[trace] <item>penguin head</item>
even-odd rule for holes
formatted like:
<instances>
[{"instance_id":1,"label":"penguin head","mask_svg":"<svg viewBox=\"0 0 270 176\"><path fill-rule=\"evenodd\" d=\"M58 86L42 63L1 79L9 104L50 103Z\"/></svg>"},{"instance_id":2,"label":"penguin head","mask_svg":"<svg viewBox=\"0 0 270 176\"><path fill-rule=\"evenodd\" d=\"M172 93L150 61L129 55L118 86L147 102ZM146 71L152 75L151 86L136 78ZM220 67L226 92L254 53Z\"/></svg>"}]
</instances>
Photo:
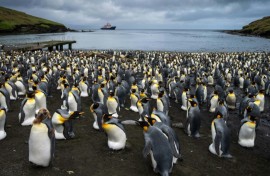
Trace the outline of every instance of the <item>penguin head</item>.
<instances>
[{"instance_id":1,"label":"penguin head","mask_svg":"<svg viewBox=\"0 0 270 176\"><path fill-rule=\"evenodd\" d=\"M259 90L260 95L261 94L264 94L264 90L260 89L262 90Z\"/></svg>"},{"instance_id":2,"label":"penguin head","mask_svg":"<svg viewBox=\"0 0 270 176\"><path fill-rule=\"evenodd\" d=\"M164 94L165 92L165 90L162 86L159 90L160 93Z\"/></svg>"},{"instance_id":3,"label":"penguin head","mask_svg":"<svg viewBox=\"0 0 270 176\"><path fill-rule=\"evenodd\" d=\"M219 99L218 103L219 101L219 105L224 105L224 100L223 99Z\"/></svg>"},{"instance_id":4,"label":"penguin head","mask_svg":"<svg viewBox=\"0 0 270 176\"><path fill-rule=\"evenodd\" d=\"M257 119L258 118L253 115L250 115L249 118L252 122L256 122Z\"/></svg>"},{"instance_id":5,"label":"penguin head","mask_svg":"<svg viewBox=\"0 0 270 176\"><path fill-rule=\"evenodd\" d=\"M83 112L78 111L74 111L70 113L69 119L74 119L79 116L85 113Z\"/></svg>"},{"instance_id":6,"label":"penguin head","mask_svg":"<svg viewBox=\"0 0 270 176\"><path fill-rule=\"evenodd\" d=\"M152 126L156 123L156 119L151 117L149 117L147 116L146 118L148 122L148 124L149 122L151 126L152 124Z\"/></svg>"},{"instance_id":7,"label":"penguin head","mask_svg":"<svg viewBox=\"0 0 270 176\"><path fill-rule=\"evenodd\" d=\"M110 96L114 96L114 91L110 89L109 92L109 94Z\"/></svg>"},{"instance_id":8,"label":"penguin head","mask_svg":"<svg viewBox=\"0 0 270 176\"><path fill-rule=\"evenodd\" d=\"M195 93L194 95L193 93L189 95L191 99L195 99L196 98Z\"/></svg>"},{"instance_id":9,"label":"penguin head","mask_svg":"<svg viewBox=\"0 0 270 176\"><path fill-rule=\"evenodd\" d=\"M112 118L112 114L104 114L102 117L103 123L107 122Z\"/></svg>"},{"instance_id":10,"label":"penguin head","mask_svg":"<svg viewBox=\"0 0 270 176\"><path fill-rule=\"evenodd\" d=\"M105 87L105 84L103 83L102 82L100 87L103 88Z\"/></svg>"},{"instance_id":11,"label":"penguin head","mask_svg":"<svg viewBox=\"0 0 270 176\"><path fill-rule=\"evenodd\" d=\"M149 124L147 121L136 121L137 125L138 125L143 128L144 131L147 132L150 125Z\"/></svg>"},{"instance_id":12,"label":"penguin head","mask_svg":"<svg viewBox=\"0 0 270 176\"><path fill-rule=\"evenodd\" d=\"M192 107L196 107L197 105L197 103L194 98L190 99L192 98L188 99L188 100L190 103Z\"/></svg>"},{"instance_id":13,"label":"penguin head","mask_svg":"<svg viewBox=\"0 0 270 176\"><path fill-rule=\"evenodd\" d=\"M132 89L131 91L132 93L136 93L136 89Z\"/></svg>"},{"instance_id":14,"label":"penguin head","mask_svg":"<svg viewBox=\"0 0 270 176\"><path fill-rule=\"evenodd\" d=\"M221 119L219 118L223 118L223 115L219 110L216 114L216 118Z\"/></svg>"},{"instance_id":15,"label":"penguin head","mask_svg":"<svg viewBox=\"0 0 270 176\"><path fill-rule=\"evenodd\" d=\"M51 118L51 117L50 113L47 109L43 108L39 110L36 116L34 121L33 122L34 124L38 124L43 121L43 120L47 118Z\"/></svg>"},{"instance_id":16,"label":"penguin head","mask_svg":"<svg viewBox=\"0 0 270 176\"><path fill-rule=\"evenodd\" d=\"M229 93L232 94L234 92L233 89L229 89Z\"/></svg>"},{"instance_id":17,"label":"penguin head","mask_svg":"<svg viewBox=\"0 0 270 176\"><path fill-rule=\"evenodd\" d=\"M158 98L162 98L164 93L160 92L159 91Z\"/></svg>"},{"instance_id":18,"label":"penguin head","mask_svg":"<svg viewBox=\"0 0 270 176\"><path fill-rule=\"evenodd\" d=\"M150 99L146 97L145 97L140 100L138 100L142 103L147 103Z\"/></svg>"},{"instance_id":19,"label":"penguin head","mask_svg":"<svg viewBox=\"0 0 270 176\"><path fill-rule=\"evenodd\" d=\"M34 91L29 91L29 93L28 91L26 95L27 97L28 98L34 98L35 94L34 95Z\"/></svg>"},{"instance_id":20,"label":"penguin head","mask_svg":"<svg viewBox=\"0 0 270 176\"><path fill-rule=\"evenodd\" d=\"M99 107L99 103L95 103L90 106L90 111L93 112L95 112L93 111Z\"/></svg>"},{"instance_id":21,"label":"penguin head","mask_svg":"<svg viewBox=\"0 0 270 176\"><path fill-rule=\"evenodd\" d=\"M253 108L250 106L249 105L246 109L248 113L249 111L249 113L252 112Z\"/></svg>"}]
</instances>

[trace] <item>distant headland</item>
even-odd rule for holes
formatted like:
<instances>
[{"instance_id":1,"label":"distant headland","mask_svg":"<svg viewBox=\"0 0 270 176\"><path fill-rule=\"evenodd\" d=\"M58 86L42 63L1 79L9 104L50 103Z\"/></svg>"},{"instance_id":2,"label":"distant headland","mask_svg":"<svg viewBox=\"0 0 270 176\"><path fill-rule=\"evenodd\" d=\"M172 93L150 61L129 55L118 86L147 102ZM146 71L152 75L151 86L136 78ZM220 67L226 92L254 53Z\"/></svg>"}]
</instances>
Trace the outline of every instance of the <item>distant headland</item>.
<instances>
[{"instance_id":1,"label":"distant headland","mask_svg":"<svg viewBox=\"0 0 270 176\"><path fill-rule=\"evenodd\" d=\"M270 16L268 16L261 19L254 21L249 24L245 26L240 30L225 30L224 32L231 34L243 35L252 36L257 36L261 37L270 38Z\"/></svg>"},{"instance_id":2,"label":"distant headland","mask_svg":"<svg viewBox=\"0 0 270 176\"><path fill-rule=\"evenodd\" d=\"M72 31L69 29L64 25L56 22L41 18L26 14L26 13L6 8L2 7L0 7L0 34L23 34L44 33L50 33L63 32Z\"/></svg>"}]
</instances>

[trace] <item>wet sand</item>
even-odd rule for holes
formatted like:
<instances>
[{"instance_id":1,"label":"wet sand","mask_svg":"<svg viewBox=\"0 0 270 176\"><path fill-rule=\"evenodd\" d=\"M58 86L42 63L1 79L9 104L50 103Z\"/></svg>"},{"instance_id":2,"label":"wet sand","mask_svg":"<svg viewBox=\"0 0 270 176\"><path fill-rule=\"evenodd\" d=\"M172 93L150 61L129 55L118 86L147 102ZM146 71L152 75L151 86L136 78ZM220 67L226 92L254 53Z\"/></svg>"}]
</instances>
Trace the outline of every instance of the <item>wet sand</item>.
<instances>
[{"instance_id":1,"label":"wet sand","mask_svg":"<svg viewBox=\"0 0 270 176\"><path fill-rule=\"evenodd\" d=\"M21 99L11 103L12 111L7 113L7 136L4 140L0 141L0 163L1 167L0 176L23 175L93 175L97 176L102 175L132 176L143 175L158 175L153 172L150 160L150 158L144 159L142 155L144 144L142 129L136 126L126 125L125 127L128 139L126 149L119 151L113 151L108 148L106 135L104 133L94 130L92 126L94 120L89 111L91 103L90 97L86 98L82 98L83 111L85 117L74 120L74 125L75 139L67 140L56 140L56 147L55 156L52 166L45 168L40 168L32 167L28 161L28 146L27 142L31 127L23 127L18 124L18 116ZM254 175L267 176L270 172L269 163L270 165L270 131L268 126L261 125L257 131L256 144L253 149L246 149L237 144L238 139L237 134L240 122L236 111L230 111L228 125L231 130L231 146L230 151L234 158L230 159L219 158L208 151L208 147L212 141L210 127L211 122L213 115L206 110L206 104L201 107L202 118L201 131L201 138L195 139L187 136L182 129L173 127L180 138L183 161L175 165L171 175L187 175L191 176L200 175L220 176L237 175ZM180 105L171 100L170 114L173 123L184 122L186 112L181 110ZM48 97L48 108L52 114L61 106L60 91L53 91L53 97ZM120 119L138 119L138 114L122 108L120 114ZM266 99L266 113L261 114L263 118L269 118L269 96ZM241 97L238 89L238 103ZM212 92L213 88L208 88L208 93ZM129 100L126 106L129 107Z\"/></svg>"}]
</instances>

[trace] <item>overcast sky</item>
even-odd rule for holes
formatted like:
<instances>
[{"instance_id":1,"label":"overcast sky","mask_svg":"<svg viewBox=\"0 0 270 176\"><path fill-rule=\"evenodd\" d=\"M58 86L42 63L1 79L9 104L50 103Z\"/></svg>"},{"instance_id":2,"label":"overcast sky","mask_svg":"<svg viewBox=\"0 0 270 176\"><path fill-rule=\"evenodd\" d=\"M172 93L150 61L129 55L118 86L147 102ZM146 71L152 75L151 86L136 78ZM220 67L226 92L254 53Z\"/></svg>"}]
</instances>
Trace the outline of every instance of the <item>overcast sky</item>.
<instances>
[{"instance_id":1,"label":"overcast sky","mask_svg":"<svg viewBox=\"0 0 270 176\"><path fill-rule=\"evenodd\" d=\"M270 0L0 0L0 6L15 9L36 16L48 19L62 23L71 28L75 28L79 27L91 29L99 28L107 22L117 26L117 29L238 29L254 20L270 15Z\"/></svg>"}]
</instances>

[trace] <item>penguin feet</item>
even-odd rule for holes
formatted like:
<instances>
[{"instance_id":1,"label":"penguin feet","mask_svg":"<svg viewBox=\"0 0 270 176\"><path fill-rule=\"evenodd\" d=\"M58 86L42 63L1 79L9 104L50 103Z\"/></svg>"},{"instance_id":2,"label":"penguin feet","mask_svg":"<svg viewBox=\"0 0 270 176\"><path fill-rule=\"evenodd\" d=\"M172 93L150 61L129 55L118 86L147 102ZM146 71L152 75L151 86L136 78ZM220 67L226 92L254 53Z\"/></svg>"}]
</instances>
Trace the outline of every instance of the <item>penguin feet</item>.
<instances>
[{"instance_id":1,"label":"penguin feet","mask_svg":"<svg viewBox=\"0 0 270 176\"><path fill-rule=\"evenodd\" d=\"M70 139L74 139L75 137L75 136L74 132L68 132L68 133Z\"/></svg>"},{"instance_id":2,"label":"penguin feet","mask_svg":"<svg viewBox=\"0 0 270 176\"><path fill-rule=\"evenodd\" d=\"M228 154L222 154L221 157L229 159L232 159L234 157L232 155Z\"/></svg>"}]
</instances>

